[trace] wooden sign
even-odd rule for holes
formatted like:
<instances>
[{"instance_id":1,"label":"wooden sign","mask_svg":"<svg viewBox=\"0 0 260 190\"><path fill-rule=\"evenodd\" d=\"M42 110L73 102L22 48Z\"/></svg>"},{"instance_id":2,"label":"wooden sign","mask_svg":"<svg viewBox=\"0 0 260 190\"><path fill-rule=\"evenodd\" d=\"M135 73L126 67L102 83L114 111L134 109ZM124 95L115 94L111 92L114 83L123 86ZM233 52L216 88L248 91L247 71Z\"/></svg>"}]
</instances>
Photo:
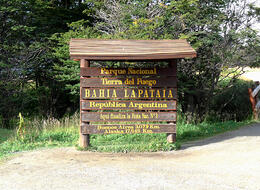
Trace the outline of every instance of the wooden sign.
<instances>
[{"instance_id":1,"label":"wooden sign","mask_svg":"<svg viewBox=\"0 0 260 190\"><path fill-rule=\"evenodd\" d=\"M139 76L176 76L176 69L162 68L101 68L91 67L89 68L81 68L80 75L83 76L134 76L132 75Z\"/></svg>"},{"instance_id":2,"label":"wooden sign","mask_svg":"<svg viewBox=\"0 0 260 190\"><path fill-rule=\"evenodd\" d=\"M146 87L176 87L177 83L176 77L172 76L172 77L163 78L165 77L160 78L150 78L134 77L128 78L130 77L124 78L110 78L106 77L102 78L82 78L80 79L80 83L81 87L127 87L131 86Z\"/></svg>"},{"instance_id":3,"label":"wooden sign","mask_svg":"<svg viewBox=\"0 0 260 190\"><path fill-rule=\"evenodd\" d=\"M114 109L123 110L176 110L176 102L175 100L163 101L150 101L142 100L144 101L139 100L137 101L131 100L125 101L127 100L83 100L85 101L81 101L81 109L84 110L116 110Z\"/></svg>"},{"instance_id":4,"label":"wooden sign","mask_svg":"<svg viewBox=\"0 0 260 190\"><path fill-rule=\"evenodd\" d=\"M186 40L115 40L85 39L72 39L70 42L70 57L80 61L80 113L80 123L81 127L80 134L80 146L86 148L89 144L89 134L123 134L146 133L167 133L167 141L173 143L176 139L176 127L177 81L176 75L177 67L177 59L182 58L191 58L196 57L196 52L189 44ZM144 68L132 68L131 66L127 68L107 68L103 67L99 68L90 67L90 61L138 61L147 62ZM153 63L147 63L148 60L154 62L162 61L168 63L168 68L153 67ZM101 122L106 124L96 124Z\"/></svg>"},{"instance_id":5,"label":"wooden sign","mask_svg":"<svg viewBox=\"0 0 260 190\"><path fill-rule=\"evenodd\" d=\"M80 81L81 89L81 99L80 103L81 115L81 134L124 134L147 133L163 133L176 134L176 110L177 88L176 68L171 69L151 68L91 68L83 67L81 70L81 77Z\"/></svg>"},{"instance_id":6,"label":"wooden sign","mask_svg":"<svg viewBox=\"0 0 260 190\"><path fill-rule=\"evenodd\" d=\"M114 122L123 121L169 121L176 121L176 112L86 112L82 111L81 114L81 120L84 122L94 122L99 121L105 122L110 121Z\"/></svg>"},{"instance_id":7,"label":"wooden sign","mask_svg":"<svg viewBox=\"0 0 260 190\"><path fill-rule=\"evenodd\" d=\"M152 100L159 99L163 99L172 100L177 98L177 89L175 88L82 88L81 91L81 98L84 99L146 99L144 100L150 99L154 99Z\"/></svg>"},{"instance_id":8,"label":"wooden sign","mask_svg":"<svg viewBox=\"0 0 260 190\"><path fill-rule=\"evenodd\" d=\"M106 125L102 125L98 124L92 125L84 124L84 122L81 126L81 133L84 134L126 134L145 133L171 133L176 133L176 125L174 124L116 124L110 125L112 124Z\"/></svg>"}]
</instances>

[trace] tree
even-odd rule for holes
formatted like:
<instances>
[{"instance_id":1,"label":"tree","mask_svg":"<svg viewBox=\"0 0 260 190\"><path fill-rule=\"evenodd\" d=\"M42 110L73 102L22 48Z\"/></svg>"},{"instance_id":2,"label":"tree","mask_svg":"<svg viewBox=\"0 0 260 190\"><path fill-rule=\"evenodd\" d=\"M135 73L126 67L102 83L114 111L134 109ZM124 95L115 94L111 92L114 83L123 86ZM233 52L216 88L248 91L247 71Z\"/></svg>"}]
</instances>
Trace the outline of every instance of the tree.
<instances>
[{"instance_id":1,"label":"tree","mask_svg":"<svg viewBox=\"0 0 260 190\"><path fill-rule=\"evenodd\" d=\"M188 112L196 118L203 120L210 111L212 100L215 95L232 86L240 74L243 73L243 67L250 66L257 57L259 57L259 52L255 51L259 45L259 37L256 32L251 27L254 19L257 15L256 9L245 1L193 1L188 3L183 11L183 6L186 0L172 3L170 7L173 13L180 16L183 28L179 37L188 39L197 50L198 56L195 60L183 60L179 66L181 86L181 93L179 97L183 101L182 110L186 113ZM221 104L218 111L221 112Z\"/></svg>"},{"instance_id":2,"label":"tree","mask_svg":"<svg viewBox=\"0 0 260 190\"><path fill-rule=\"evenodd\" d=\"M0 25L1 23L0 31L0 69L1 73L0 78L1 78L0 89L0 112L3 119L4 125L8 126L10 118L16 113L16 105L20 105L20 96L24 82L26 79L23 68L25 62L28 56L29 56L25 50L30 43L33 28L30 24L31 13L28 11L31 7L29 5L18 0L11 1L3 0L0 5Z\"/></svg>"},{"instance_id":3,"label":"tree","mask_svg":"<svg viewBox=\"0 0 260 190\"><path fill-rule=\"evenodd\" d=\"M93 30L86 29L82 28L85 37L89 37L88 32L92 32L91 36L95 36L92 31L97 31L96 37L100 38L127 39L177 39L175 38L187 39L197 51L198 57L195 59L189 59L183 60L178 64L179 90L179 100L181 104L181 111L186 114L192 116L201 122L210 111L213 98L224 90L232 86L238 77L243 71L243 67L247 66L256 65L259 60L259 34L251 28L255 18L259 18L259 9L248 3L244 0L237 1L231 0L218 0L210 1L200 0L156 1L152 0L132 1L123 0L119 1L109 0L99 1L99 5L95 8L95 20ZM67 34L75 33L74 37L84 37L71 29ZM221 112L221 105L218 111Z\"/></svg>"},{"instance_id":4,"label":"tree","mask_svg":"<svg viewBox=\"0 0 260 190\"><path fill-rule=\"evenodd\" d=\"M69 23L83 18L87 20L91 20L89 15L82 13L82 11L87 9L88 5L79 0L72 1L72 0L61 1L29 0L2 0L0 4L0 82L0 121L2 120L4 126L8 127L12 118L15 118L20 111L24 115L45 115L59 116L63 115L68 106L74 105L68 99L60 82L55 79L54 74L53 65L57 60L54 55L51 47L56 46L55 42L49 40L50 36L57 32L63 32L67 31L67 22Z\"/></svg>"},{"instance_id":5,"label":"tree","mask_svg":"<svg viewBox=\"0 0 260 190\"><path fill-rule=\"evenodd\" d=\"M2 116L6 127L11 118L17 116L19 112L29 115L35 114L61 116L65 113L67 108L77 109L79 92L79 64L69 59L68 41L72 38L79 38L138 39L187 39L197 51L198 55L196 59L181 60L178 66L179 88L179 100L182 112L201 121L213 108L212 104L214 97L224 92L227 88L232 86L243 70L243 66L259 66L259 34L252 29L252 22L259 20L260 10L244 0L237 1L233 0L180 0L176 1L158 0L85 0L48 1L44 0L1 0L0 5L0 113L0 120ZM220 105L218 110L213 111L221 112L224 108Z\"/></svg>"}]
</instances>

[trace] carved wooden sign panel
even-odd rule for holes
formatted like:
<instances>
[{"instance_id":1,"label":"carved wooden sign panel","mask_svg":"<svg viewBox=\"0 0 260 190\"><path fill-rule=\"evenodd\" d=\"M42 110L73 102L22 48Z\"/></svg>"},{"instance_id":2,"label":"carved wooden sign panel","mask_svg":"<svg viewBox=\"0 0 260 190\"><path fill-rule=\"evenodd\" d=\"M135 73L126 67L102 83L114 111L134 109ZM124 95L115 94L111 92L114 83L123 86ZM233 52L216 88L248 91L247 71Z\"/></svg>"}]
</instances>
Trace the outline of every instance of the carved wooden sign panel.
<instances>
[{"instance_id":1,"label":"carved wooden sign panel","mask_svg":"<svg viewBox=\"0 0 260 190\"><path fill-rule=\"evenodd\" d=\"M81 88L81 99L80 103L81 115L81 134L123 134L146 133L176 133L176 106L177 90L176 67L166 68L103 68L81 67L81 74L80 84Z\"/></svg>"},{"instance_id":2,"label":"carved wooden sign panel","mask_svg":"<svg viewBox=\"0 0 260 190\"><path fill-rule=\"evenodd\" d=\"M82 87L81 90L81 95L82 93L81 99L110 99L141 99L148 100L146 99L154 100L158 99L169 100L175 100L177 96L177 89L175 88L138 88L140 87L132 88L86 88Z\"/></svg>"},{"instance_id":3,"label":"carved wooden sign panel","mask_svg":"<svg viewBox=\"0 0 260 190\"><path fill-rule=\"evenodd\" d=\"M176 101L174 100L164 101L160 101L154 100L156 101L146 100L84 100L82 101L81 102L81 109L84 110L113 110L117 109L122 110L176 110Z\"/></svg>"}]
</instances>

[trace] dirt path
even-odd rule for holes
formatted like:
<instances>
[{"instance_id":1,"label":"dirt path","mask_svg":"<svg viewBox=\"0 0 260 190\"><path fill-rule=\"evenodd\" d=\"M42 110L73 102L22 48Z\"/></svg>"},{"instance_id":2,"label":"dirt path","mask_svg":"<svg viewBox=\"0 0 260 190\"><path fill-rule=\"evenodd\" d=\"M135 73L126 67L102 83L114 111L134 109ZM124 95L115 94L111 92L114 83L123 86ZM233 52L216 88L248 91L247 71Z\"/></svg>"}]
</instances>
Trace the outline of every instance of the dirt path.
<instances>
[{"instance_id":1,"label":"dirt path","mask_svg":"<svg viewBox=\"0 0 260 190\"><path fill-rule=\"evenodd\" d=\"M216 137L184 145L182 150L165 153L137 153L121 154L81 152L71 148L54 149L20 153L15 157L0 166L0 190L81 190L118 189L123 190L127 189L154 190L175 190L197 190L217 190L238 190L242 189L249 190L255 190L260 189L260 124L243 128L237 131L229 132Z\"/></svg>"}]
</instances>

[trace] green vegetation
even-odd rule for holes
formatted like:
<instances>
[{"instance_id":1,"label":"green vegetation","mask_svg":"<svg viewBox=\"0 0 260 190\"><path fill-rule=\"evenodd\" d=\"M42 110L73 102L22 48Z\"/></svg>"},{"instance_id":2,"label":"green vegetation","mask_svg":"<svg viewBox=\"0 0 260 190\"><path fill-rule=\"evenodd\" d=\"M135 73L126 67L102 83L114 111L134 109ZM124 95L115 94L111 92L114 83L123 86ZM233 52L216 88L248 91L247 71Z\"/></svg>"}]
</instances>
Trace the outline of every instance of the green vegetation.
<instances>
[{"instance_id":1,"label":"green vegetation","mask_svg":"<svg viewBox=\"0 0 260 190\"><path fill-rule=\"evenodd\" d=\"M240 127L252 123L252 121L235 122L233 121L211 123L209 122L204 122L196 125L194 124L186 124L180 121L177 130L177 142L173 144L166 143L166 134L143 134L121 135L113 134L115 135L91 135L91 146L86 150L104 152L140 152L167 151L179 149L182 143L203 138L212 136L226 131L238 129ZM18 133L14 130L0 129L0 159L15 152L30 150L41 148L78 146L78 114L76 114L72 117L66 117L60 121L52 118L45 120L41 120L37 119L33 120L25 120L25 125L26 129L24 134Z\"/></svg>"},{"instance_id":2,"label":"green vegetation","mask_svg":"<svg viewBox=\"0 0 260 190\"><path fill-rule=\"evenodd\" d=\"M37 148L46 147L55 147L74 146L77 144L78 138L78 130L79 114L76 114L72 117L66 117L60 120L52 118L46 119L37 118L29 120L27 119L24 120L23 128L22 132L19 127L15 130L0 129L0 132L5 132L3 135L0 133L0 137L5 136L7 137L0 141L0 158L10 153L26 150L32 150Z\"/></svg>"},{"instance_id":3,"label":"green vegetation","mask_svg":"<svg viewBox=\"0 0 260 190\"><path fill-rule=\"evenodd\" d=\"M70 60L69 54L68 41L72 38L132 39L186 39L197 52L197 58L181 60L178 65L178 103L188 122L195 118L199 122L204 121L208 115L222 113L231 100L227 98L221 100L221 109L215 109L213 97L221 95L223 91L232 87L241 72L228 69L242 68L246 66L259 66L259 40L259 33L252 28L253 23L259 19L260 9L244 0L214 0L210 1L196 0L175 0L171 1L165 0L135 0L131 1L121 0L14 0L1 0L0 9L0 127L9 128L16 127L17 116L21 112L24 117L50 117L61 118L66 114L72 114L78 111L79 105L79 63ZM237 109L229 109L221 116L220 121L241 118L236 116ZM91 62L91 65L109 65L109 63L99 63ZM249 115L247 108L243 114L246 119ZM226 78L230 79L228 83L222 83ZM230 97L238 97L233 91ZM226 71L225 75L221 75L222 71Z\"/></svg>"},{"instance_id":4,"label":"green vegetation","mask_svg":"<svg viewBox=\"0 0 260 190\"><path fill-rule=\"evenodd\" d=\"M213 136L217 134L223 133L229 131L235 130L241 127L242 126L248 125L253 123L255 122L248 120L244 120L246 121L238 122L233 121L217 122L213 122L215 123L209 122L203 122L199 124L182 124L178 127L178 131L177 141L181 142L185 142L189 141L198 140L202 138Z\"/></svg>"},{"instance_id":5,"label":"green vegetation","mask_svg":"<svg viewBox=\"0 0 260 190\"><path fill-rule=\"evenodd\" d=\"M13 135L12 132L13 134L13 130L4 129L0 128L0 144L7 140L9 137Z\"/></svg>"},{"instance_id":6,"label":"green vegetation","mask_svg":"<svg viewBox=\"0 0 260 190\"><path fill-rule=\"evenodd\" d=\"M70 59L68 41L73 38L126 39L186 39L197 52L197 58L180 60L178 66L178 110L185 122L179 121L177 143L173 144L166 143L165 134L105 135L91 135L92 146L88 149L95 151L112 151L116 152L139 151L153 151L178 149L180 143L209 136L229 130L235 129L249 122L245 121L251 117L251 110L247 90L252 84L238 80L243 67L259 67L260 50L260 43L259 33L252 28L254 22L258 21L260 16L260 9L244 0L214 0L210 1L196 0L137 0L130 1L120 0L1 0L0 9L0 157L16 151L29 150L42 147L73 146L77 145L78 137L79 116L75 114L79 109L79 63ZM102 62L91 62L91 66L100 66L129 67L128 63ZM159 62L156 66L161 66L166 63ZM65 115L74 115L69 117Z\"/></svg>"}]
</instances>

